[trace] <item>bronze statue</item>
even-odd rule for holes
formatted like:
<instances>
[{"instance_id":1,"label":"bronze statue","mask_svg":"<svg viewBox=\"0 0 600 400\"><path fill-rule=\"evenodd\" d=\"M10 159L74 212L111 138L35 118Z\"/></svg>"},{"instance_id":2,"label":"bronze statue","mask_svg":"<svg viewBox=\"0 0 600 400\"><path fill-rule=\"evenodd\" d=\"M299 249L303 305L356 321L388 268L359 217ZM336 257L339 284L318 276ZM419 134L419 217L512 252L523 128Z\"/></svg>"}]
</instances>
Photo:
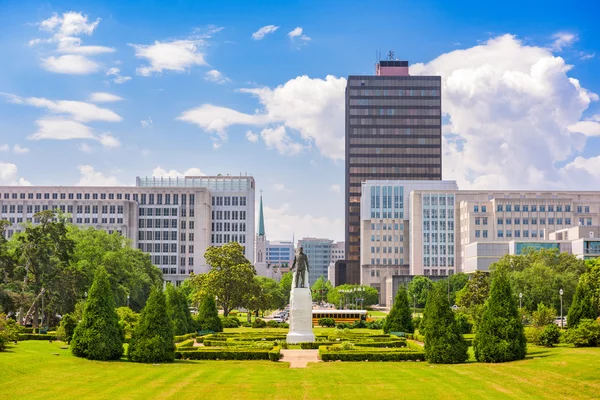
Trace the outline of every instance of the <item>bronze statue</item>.
<instances>
[{"instance_id":1,"label":"bronze statue","mask_svg":"<svg viewBox=\"0 0 600 400\"><path fill-rule=\"evenodd\" d=\"M308 287L305 281L305 275L309 270L309 264L308 259L306 255L303 251L303 249L301 246L297 255L295 256L291 270L293 271L296 267L295 278L296 288L302 287L300 288ZM301 286L299 285L301 280Z\"/></svg>"}]
</instances>

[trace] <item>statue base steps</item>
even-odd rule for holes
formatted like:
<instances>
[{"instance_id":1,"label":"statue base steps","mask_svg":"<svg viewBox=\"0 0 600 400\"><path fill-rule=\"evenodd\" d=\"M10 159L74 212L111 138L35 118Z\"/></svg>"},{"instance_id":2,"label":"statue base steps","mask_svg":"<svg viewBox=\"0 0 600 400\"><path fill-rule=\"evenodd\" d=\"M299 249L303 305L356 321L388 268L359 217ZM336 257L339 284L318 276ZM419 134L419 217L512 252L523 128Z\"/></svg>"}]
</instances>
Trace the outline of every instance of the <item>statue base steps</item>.
<instances>
[{"instance_id":1,"label":"statue base steps","mask_svg":"<svg viewBox=\"0 0 600 400\"><path fill-rule=\"evenodd\" d=\"M287 343L294 344L306 342L315 342L315 336L312 330L312 296L309 288L292 288L290 298L290 329L286 339Z\"/></svg>"}]
</instances>

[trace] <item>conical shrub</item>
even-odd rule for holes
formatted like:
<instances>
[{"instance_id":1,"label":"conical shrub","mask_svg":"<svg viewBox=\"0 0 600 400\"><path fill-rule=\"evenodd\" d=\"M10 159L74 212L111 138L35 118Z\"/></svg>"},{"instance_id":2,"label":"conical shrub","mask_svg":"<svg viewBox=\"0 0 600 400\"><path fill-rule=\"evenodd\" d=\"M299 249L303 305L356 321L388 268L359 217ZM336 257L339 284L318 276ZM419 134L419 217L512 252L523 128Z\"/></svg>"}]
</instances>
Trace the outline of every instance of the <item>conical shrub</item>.
<instances>
[{"instance_id":1,"label":"conical shrub","mask_svg":"<svg viewBox=\"0 0 600 400\"><path fill-rule=\"evenodd\" d=\"M591 291L588 284L584 279L580 279L576 289L572 304L569 309L567 317L567 323L569 328L575 328L582 319L596 319L596 313L594 309Z\"/></svg>"},{"instance_id":2,"label":"conical shrub","mask_svg":"<svg viewBox=\"0 0 600 400\"><path fill-rule=\"evenodd\" d=\"M201 300L200 306L198 311L197 320L197 326L199 330L204 331L222 332L223 328L222 323L218 315L218 312L215 301L213 296L209 295L205 295Z\"/></svg>"},{"instance_id":3,"label":"conical shrub","mask_svg":"<svg viewBox=\"0 0 600 400\"><path fill-rule=\"evenodd\" d=\"M383 326L384 333L397 332L413 333L414 329L410 307L408 301L407 291L405 287L399 287L392 308L385 320Z\"/></svg>"},{"instance_id":4,"label":"conical shrub","mask_svg":"<svg viewBox=\"0 0 600 400\"><path fill-rule=\"evenodd\" d=\"M71 350L74 355L92 360L117 360L123 355L123 345L124 337L115 308L114 296L111 290L108 274L104 267L100 266L96 269L94 280L83 310L82 320L75 328L71 342Z\"/></svg>"},{"instance_id":5,"label":"conical shrub","mask_svg":"<svg viewBox=\"0 0 600 400\"><path fill-rule=\"evenodd\" d=\"M167 284L166 293L167 310L169 317L173 324L175 335L184 335L193 332L195 329L195 325L190 313L188 304L184 293L170 284Z\"/></svg>"}]
</instances>

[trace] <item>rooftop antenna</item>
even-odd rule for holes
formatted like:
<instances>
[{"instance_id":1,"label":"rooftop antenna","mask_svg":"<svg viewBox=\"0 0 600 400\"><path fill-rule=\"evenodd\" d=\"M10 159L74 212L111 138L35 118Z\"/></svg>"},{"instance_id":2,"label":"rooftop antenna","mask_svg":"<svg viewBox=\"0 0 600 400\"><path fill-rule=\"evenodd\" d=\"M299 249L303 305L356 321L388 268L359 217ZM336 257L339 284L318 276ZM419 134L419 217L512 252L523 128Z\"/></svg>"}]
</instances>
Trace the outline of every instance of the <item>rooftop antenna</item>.
<instances>
[{"instance_id":1,"label":"rooftop antenna","mask_svg":"<svg viewBox=\"0 0 600 400\"><path fill-rule=\"evenodd\" d=\"M388 60L390 61L394 61L394 51L392 50L391 49L388 53Z\"/></svg>"}]
</instances>

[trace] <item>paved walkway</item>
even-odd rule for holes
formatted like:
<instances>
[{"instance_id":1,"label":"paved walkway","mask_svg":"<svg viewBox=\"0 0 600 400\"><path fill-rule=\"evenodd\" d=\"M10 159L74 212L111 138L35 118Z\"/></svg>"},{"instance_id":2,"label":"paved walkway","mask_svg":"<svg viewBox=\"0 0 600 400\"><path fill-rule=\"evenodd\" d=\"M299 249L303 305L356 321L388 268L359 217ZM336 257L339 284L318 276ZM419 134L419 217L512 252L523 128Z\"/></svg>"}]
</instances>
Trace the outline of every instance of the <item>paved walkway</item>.
<instances>
[{"instance_id":1,"label":"paved walkway","mask_svg":"<svg viewBox=\"0 0 600 400\"><path fill-rule=\"evenodd\" d=\"M281 354L283 355L282 362L290 362L290 368L306 368L309 362L321 362L318 358L318 350L281 350Z\"/></svg>"}]
</instances>

